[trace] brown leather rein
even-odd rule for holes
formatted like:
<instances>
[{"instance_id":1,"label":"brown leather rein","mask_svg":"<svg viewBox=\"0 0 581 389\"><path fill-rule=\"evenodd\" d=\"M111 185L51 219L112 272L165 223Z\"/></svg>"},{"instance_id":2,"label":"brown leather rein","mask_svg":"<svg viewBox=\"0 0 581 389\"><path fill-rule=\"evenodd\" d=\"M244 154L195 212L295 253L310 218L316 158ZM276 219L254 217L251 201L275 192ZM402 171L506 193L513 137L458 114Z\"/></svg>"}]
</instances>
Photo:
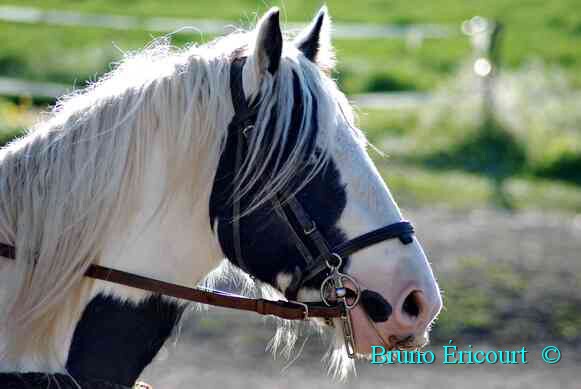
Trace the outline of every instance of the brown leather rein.
<instances>
[{"instance_id":1,"label":"brown leather rein","mask_svg":"<svg viewBox=\"0 0 581 389\"><path fill-rule=\"evenodd\" d=\"M264 299L254 299L220 291L197 288L191 288L138 275L98 265L91 264L85 273L86 277L113 283L171 297L209 305L254 312L264 315L271 315L290 320L303 320L309 318L332 318L341 316L342 310L340 306L326 306L319 303L303 303L280 300L276 301ZM15 247L0 242L0 256L8 259L15 260Z\"/></svg>"}]
</instances>

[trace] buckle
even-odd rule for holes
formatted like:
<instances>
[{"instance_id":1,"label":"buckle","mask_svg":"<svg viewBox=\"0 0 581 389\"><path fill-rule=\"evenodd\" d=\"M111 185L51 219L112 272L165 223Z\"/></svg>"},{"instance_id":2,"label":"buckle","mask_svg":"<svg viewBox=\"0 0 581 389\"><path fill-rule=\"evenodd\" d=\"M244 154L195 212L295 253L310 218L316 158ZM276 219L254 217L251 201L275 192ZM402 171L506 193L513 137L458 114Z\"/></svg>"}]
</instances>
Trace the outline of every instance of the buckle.
<instances>
[{"instance_id":1,"label":"buckle","mask_svg":"<svg viewBox=\"0 0 581 389\"><path fill-rule=\"evenodd\" d=\"M311 223L312 223L310 228L307 228L303 229L303 231L305 235L309 235L315 231L317 227L314 221L311 221Z\"/></svg>"}]
</instances>

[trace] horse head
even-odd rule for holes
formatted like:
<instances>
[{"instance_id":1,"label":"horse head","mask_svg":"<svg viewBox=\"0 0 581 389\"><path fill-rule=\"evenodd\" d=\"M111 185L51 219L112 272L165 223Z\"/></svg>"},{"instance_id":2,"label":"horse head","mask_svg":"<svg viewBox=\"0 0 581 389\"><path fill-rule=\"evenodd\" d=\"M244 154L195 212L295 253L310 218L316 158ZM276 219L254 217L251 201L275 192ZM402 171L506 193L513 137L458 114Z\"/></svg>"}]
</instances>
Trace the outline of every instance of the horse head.
<instances>
[{"instance_id":1,"label":"horse head","mask_svg":"<svg viewBox=\"0 0 581 389\"><path fill-rule=\"evenodd\" d=\"M301 302L322 301L321 288L333 268L325 268L314 274L312 262L321 257L321 250L338 246L381 227L402 222L401 212L367 152L367 143L361 131L355 127L351 107L329 75L334 60L330 40L330 19L324 7L308 27L291 42L283 39L277 10L271 10L260 20L249 44L237 51L232 63L231 82L234 113L217 170L210 202L211 220L225 256L236 265L259 280L275 287L289 299ZM372 345L383 345L390 348L422 346L428 341L427 333L442 304L438 286L420 243L416 238L409 237L409 241L389 240L372 245L340 259L338 271L351 277L346 279L347 289L360 289L360 302L350 310L357 354L370 354ZM305 226L293 210L293 203L308 220ZM312 240L310 224L321 237Z\"/></svg>"}]
</instances>

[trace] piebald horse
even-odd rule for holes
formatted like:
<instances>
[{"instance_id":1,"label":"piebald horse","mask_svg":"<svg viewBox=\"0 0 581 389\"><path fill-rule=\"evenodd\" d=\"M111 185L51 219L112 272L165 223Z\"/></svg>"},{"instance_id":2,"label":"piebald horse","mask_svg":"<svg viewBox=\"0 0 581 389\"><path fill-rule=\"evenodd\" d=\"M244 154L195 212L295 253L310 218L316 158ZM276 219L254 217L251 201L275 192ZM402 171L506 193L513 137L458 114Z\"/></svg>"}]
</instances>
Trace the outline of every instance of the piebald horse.
<instances>
[{"instance_id":1,"label":"piebald horse","mask_svg":"<svg viewBox=\"0 0 581 389\"><path fill-rule=\"evenodd\" d=\"M0 242L15 247L15 260L0 259L1 312L0 321L0 383L26 380L38 383L56 377L89 387L131 386L159 351L180 318L185 305L176 299L82 276L95 264L192 288L225 259L252 277L254 284L270 286L283 300L320 303L328 270L309 275L309 254L321 247L304 238L316 229L320 241L333 247L387 225L408 226L368 154L365 136L355 127L353 110L330 76L334 63L328 12L324 7L305 30L290 39L282 35L278 9L269 10L251 31L237 31L206 44L178 50L161 41L138 53L129 54L114 70L90 86L60 99L52 112L25 135L0 151ZM345 287L363 289L348 315L355 340L353 354L368 357L372 344L390 347L420 347L427 343L430 326L442 307L441 295L428 261L415 236L370 243L328 267L345 277ZM335 327L336 341L331 345L333 366L342 374L354 363L346 355L341 320L310 319L318 325ZM314 224L298 234L292 227L301 223L282 210L286 204L299 204ZM241 114L250 125L234 125ZM339 297L339 287L328 298Z\"/></svg>"}]
</instances>

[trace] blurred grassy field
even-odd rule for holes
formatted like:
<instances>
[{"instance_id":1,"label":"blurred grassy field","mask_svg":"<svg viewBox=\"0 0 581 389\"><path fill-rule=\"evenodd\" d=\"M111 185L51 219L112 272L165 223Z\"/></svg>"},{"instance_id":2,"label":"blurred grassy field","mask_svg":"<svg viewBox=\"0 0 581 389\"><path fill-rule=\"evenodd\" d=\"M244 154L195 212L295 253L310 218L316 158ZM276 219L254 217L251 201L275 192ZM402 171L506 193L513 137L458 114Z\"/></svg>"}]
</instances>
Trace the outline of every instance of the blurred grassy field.
<instances>
[{"instance_id":1,"label":"blurred grassy field","mask_svg":"<svg viewBox=\"0 0 581 389\"><path fill-rule=\"evenodd\" d=\"M581 209L581 197L576 187L581 181L581 119L574 116L581 108L568 102L579 98L563 96L560 100L547 103L548 107L556 105L565 107L554 116L569 120L522 120L511 128L475 123L466 124L456 119L458 99L446 102L446 110L439 109L440 120L426 127L424 118L430 114L424 107L412 112L369 110L361 112L361 127L367 130L373 142L389 154L389 164L398 163L399 169L389 169L391 185L402 189L413 204L435 201L462 208L473 205L502 205L517 209L546 206L577 211ZM409 90L454 92L454 82L462 77L463 67L471 54L469 39L460 33L460 23L476 14L502 21L506 27L501 46L502 70L518 74L525 65L537 59L547 67L558 69L567 87L573 90L581 86L581 13L572 12L577 6L577 0L560 0L555 2L494 0L480 3L451 0L429 3L421 1L381 1L365 0L360 2L338 1L327 2L336 22L415 24L441 24L449 27L453 35L442 39L427 39L417 48L402 39L335 39L339 63L335 75L346 94ZM138 50L159 35L144 31L116 31L100 28L19 24L0 22L0 35L7 37L0 45L0 76L42 81L58 82L78 87L111 69L111 64L122 56L122 51ZM253 0L234 2L224 0L191 2L183 0L80 1L54 0L1 0L0 5L32 6L43 9L149 17L224 19L243 25L251 24L256 16L272 5L281 6L286 21L307 22L321 3L314 1L264 3ZM28 101L0 101L0 131L6 140L29 124ZM529 97L518 101L524 107L510 116L531 116L540 95L559 94L562 88L542 85ZM176 34L172 40L179 46L195 41L208 41L212 36ZM521 90L531 89L537 74L519 81ZM495 130L484 136L484 131L491 127ZM472 90L475 85L465 85L463 89Z\"/></svg>"},{"instance_id":2,"label":"blurred grassy field","mask_svg":"<svg viewBox=\"0 0 581 389\"><path fill-rule=\"evenodd\" d=\"M337 22L391 23L402 25L421 23L439 23L448 25L456 34L446 39L427 39L419 48L412 48L402 39L335 40L340 63L338 76L347 93L384 90L429 90L455 71L460 61L470 54L471 49L467 38L460 34L460 25L463 20L479 15L501 20L506 26L501 56L508 67L516 67L535 57L562 67L577 86L581 86L581 53L578 49L581 38L581 14L573 11L579 7L577 0L561 0L552 2L496 0L481 2L446 0L431 3L419 0L405 1L327 1L332 16ZM113 44L124 50L142 48L152 37L152 33L136 31L114 31L103 29L0 23L0 35L11 39L4 39L0 49L0 74L30 79L58 81L68 83L81 82L105 71L112 60L120 56ZM149 17L162 16L181 18L227 19L244 25L254 20L256 12L260 13L267 9L267 4L282 7L286 21L307 22L320 5L320 1L265 2L248 0L234 2L225 0L192 2L184 0L159 1L153 0L127 0L122 2L111 0L79 1L57 0L1 0L0 5L32 6L45 9L69 10ZM199 35L180 35L175 36L175 44L208 39Z\"/></svg>"}]
</instances>

